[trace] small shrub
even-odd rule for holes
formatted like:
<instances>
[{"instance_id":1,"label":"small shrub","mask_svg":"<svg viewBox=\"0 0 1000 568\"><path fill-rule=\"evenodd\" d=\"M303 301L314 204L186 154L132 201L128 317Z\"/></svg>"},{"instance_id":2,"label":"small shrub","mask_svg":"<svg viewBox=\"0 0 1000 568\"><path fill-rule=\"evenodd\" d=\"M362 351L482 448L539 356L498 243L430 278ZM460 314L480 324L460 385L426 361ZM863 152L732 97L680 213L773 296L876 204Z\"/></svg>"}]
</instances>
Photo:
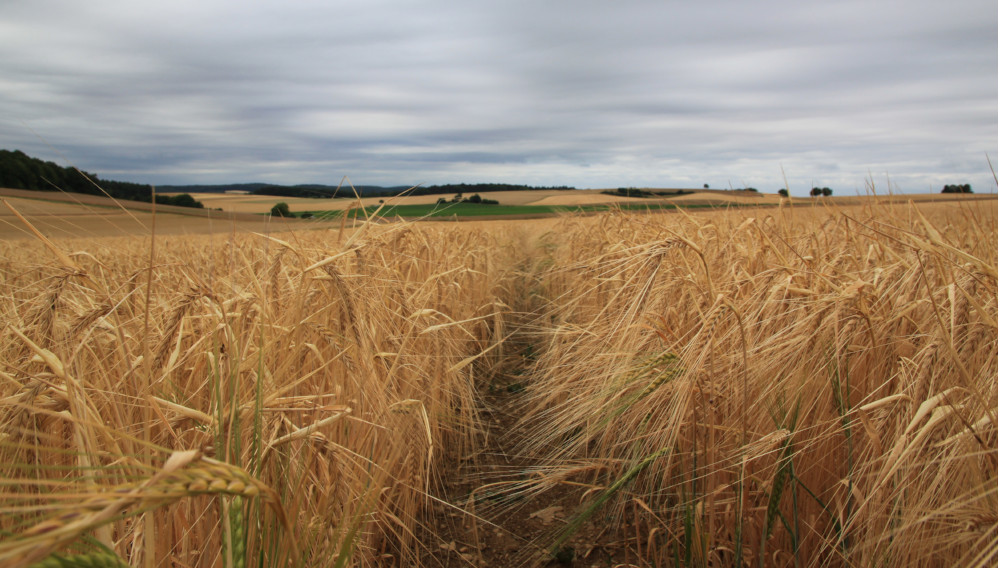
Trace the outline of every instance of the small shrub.
<instances>
[{"instance_id":1,"label":"small shrub","mask_svg":"<svg viewBox=\"0 0 1000 568\"><path fill-rule=\"evenodd\" d=\"M288 204L283 202L280 202L271 208L270 212L271 216L278 217L292 217Z\"/></svg>"}]
</instances>

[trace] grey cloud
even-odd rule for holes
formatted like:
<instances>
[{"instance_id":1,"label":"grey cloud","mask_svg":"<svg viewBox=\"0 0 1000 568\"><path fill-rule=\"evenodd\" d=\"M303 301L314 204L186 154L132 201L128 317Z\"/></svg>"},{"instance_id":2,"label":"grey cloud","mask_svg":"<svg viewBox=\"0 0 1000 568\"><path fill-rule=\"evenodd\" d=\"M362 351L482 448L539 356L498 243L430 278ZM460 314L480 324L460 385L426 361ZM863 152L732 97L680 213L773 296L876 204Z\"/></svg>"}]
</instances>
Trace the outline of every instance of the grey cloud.
<instances>
[{"instance_id":1,"label":"grey cloud","mask_svg":"<svg viewBox=\"0 0 1000 568\"><path fill-rule=\"evenodd\" d=\"M992 183L982 152L996 156L997 107L996 6L994 2L845 2L821 5L786 2L589 2L558 3L360 2L233 3L184 0L136 3L40 0L12 3L0 30L0 145L56 159L33 131L82 167L130 179L163 183L232 181L331 182L346 174L361 184L489 180L581 186L664 185L741 180L766 190L782 185L782 165L796 188L824 175L823 185L862 186L869 170L890 172L911 190L926 190L928 181L966 181L986 190Z\"/></svg>"}]
</instances>

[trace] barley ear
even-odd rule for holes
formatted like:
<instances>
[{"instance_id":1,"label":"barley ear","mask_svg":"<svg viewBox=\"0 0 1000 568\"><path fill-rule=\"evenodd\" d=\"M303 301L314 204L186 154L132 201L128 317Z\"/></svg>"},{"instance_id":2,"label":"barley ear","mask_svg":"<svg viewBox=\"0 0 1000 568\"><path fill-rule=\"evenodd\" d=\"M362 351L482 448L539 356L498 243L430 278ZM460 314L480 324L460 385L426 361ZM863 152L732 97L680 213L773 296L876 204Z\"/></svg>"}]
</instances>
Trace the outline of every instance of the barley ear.
<instances>
[{"instance_id":1,"label":"barley ear","mask_svg":"<svg viewBox=\"0 0 1000 568\"><path fill-rule=\"evenodd\" d=\"M127 568L130 566L115 554L104 552L99 553L83 554L66 556L52 555L39 562L30 565L29 568Z\"/></svg>"}]
</instances>

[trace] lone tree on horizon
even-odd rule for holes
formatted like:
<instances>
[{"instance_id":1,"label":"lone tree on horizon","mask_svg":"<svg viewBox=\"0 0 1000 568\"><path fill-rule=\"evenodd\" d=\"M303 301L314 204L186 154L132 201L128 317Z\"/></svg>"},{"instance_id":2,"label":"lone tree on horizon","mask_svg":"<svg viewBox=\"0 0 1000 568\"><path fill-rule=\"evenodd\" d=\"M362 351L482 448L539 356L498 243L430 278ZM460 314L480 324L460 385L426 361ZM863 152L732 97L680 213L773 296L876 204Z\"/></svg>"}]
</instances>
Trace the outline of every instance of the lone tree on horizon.
<instances>
[{"instance_id":1,"label":"lone tree on horizon","mask_svg":"<svg viewBox=\"0 0 1000 568\"><path fill-rule=\"evenodd\" d=\"M271 208L270 212L271 216L276 217L292 217L288 204L284 202L280 202Z\"/></svg>"}]
</instances>

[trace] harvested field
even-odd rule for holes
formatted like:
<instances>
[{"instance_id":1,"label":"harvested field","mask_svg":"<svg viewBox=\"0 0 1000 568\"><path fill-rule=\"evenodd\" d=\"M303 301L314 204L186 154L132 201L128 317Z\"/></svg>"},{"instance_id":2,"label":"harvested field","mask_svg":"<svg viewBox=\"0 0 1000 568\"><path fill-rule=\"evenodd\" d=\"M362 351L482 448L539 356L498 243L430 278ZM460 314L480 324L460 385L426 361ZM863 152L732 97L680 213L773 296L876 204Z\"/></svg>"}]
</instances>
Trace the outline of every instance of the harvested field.
<instances>
[{"instance_id":1,"label":"harvested field","mask_svg":"<svg viewBox=\"0 0 1000 568\"><path fill-rule=\"evenodd\" d=\"M0 196L42 233L51 238L84 238L115 237L125 235L149 235L153 224L152 206L148 203L112 200L108 198L78 194L0 189ZM274 232L291 226L320 228L333 225L314 222L308 225L291 220L273 219L258 214L244 213L229 213L209 210L157 205L156 233L165 235L240 232ZM0 240L34 239L33 235L8 206L0 206Z\"/></svg>"},{"instance_id":2,"label":"harvested field","mask_svg":"<svg viewBox=\"0 0 1000 568\"><path fill-rule=\"evenodd\" d=\"M246 213L266 213L276 202L284 202L288 204L291 211L296 212L311 210L341 210L358 206L359 200L351 198L323 199L291 198L272 196L220 194L197 194L196 198L204 203L206 207L217 208L227 211ZM483 193L482 196L500 201L503 205L521 205L536 204L540 200L554 196L567 195L585 199L590 196L601 194L592 190L547 190L545 191L508 191ZM452 199L453 194L392 197L367 197L360 200L363 206L376 206L382 201L395 205L412 205L433 204L440 198ZM608 199L599 202L610 202L615 199L610 196L603 196Z\"/></svg>"},{"instance_id":3,"label":"harvested field","mask_svg":"<svg viewBox=\"0 0 1000 568\"><path fill-rule=\"evenodd\" d=\"M756 202L761 200L753 197L731 196L723 192L700 192L691 195L649 198L632 198L605 194L600 190L537 190L533 191L506 191L481 193L483 197L496 200L505 205L550 205L567 206L624 203L659 202L697 196L702 202L709 203L744 202ZM290 198L250 195L214 194L199 194L195 197L204 203L206 207L217 208L227 211L246 213L266 213L277 201L286 202L292 212L322 209L327 210L340 210L359 206L357 199L322 199ZM439 198L452 199L452 194L392 197L380 198L370 197L359 200L365 206L377 206L381 200L390 205L413 205L434 204ZM770 196L760 202L777 203L777 196Z\"/></svg>"}]
</instances>

